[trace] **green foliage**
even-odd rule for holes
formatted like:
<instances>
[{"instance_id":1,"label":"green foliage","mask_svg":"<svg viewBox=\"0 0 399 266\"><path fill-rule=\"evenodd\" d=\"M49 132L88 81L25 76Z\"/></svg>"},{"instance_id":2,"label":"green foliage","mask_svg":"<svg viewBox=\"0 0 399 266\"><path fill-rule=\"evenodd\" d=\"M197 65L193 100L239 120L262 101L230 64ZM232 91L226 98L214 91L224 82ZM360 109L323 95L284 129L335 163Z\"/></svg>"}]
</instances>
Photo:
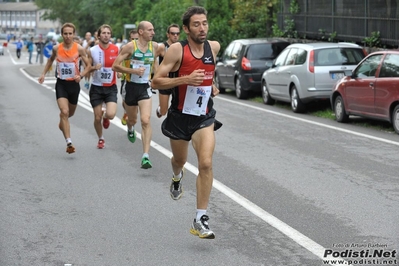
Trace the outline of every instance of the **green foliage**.
<instances>
[{"instance_id":1,"label":"green foliage","mask_svg":"<svg viewBox=\"0 0 399 266\"><path fill-rule=\"evenodd\" d=\"M379 31L375 31L370 34L372 35L363 39L363 43L365 43L368 47L372 48L373 47L380 47L381 43L380 38L380 33Z\"/></svg>"},{"instance_id":2,"label":"green foliage","mask_svg":"<svg viewBox=\"0 0 399 266\"><path fill-rule=\"evenodd\" d=\"M335 42L335 40L337 36L337 32L335 31L332 33L330 33L330 37L328 39L329 42Z\"/></svg>"},{"instance_id":3,"label":"green foliage","mask_svg":"<svg viewBox=\"0 0 399 266\"><path fill-rule=\"evenodd\" d=\"M166 34L167 28L170 24L175 23L182 26L182 15L190 4L186 0L186 3L178 0L169 0L167 1L160 1L152 6L151 10L140 20L145 20L149 21L153 24L155 31L155 35L153 39L154 41L161 42L166 40ZM185 35L183 29L181 29L181 34L180 39L184 39ZM175 8L170 8L171 5Z\"/></svg>"},{"instance_id":4,"label":"green foliage","mask_svg":"<svg viewBox=\"0 0 399 266\"><path fill-rule=\"evenodd\" d=\"M294 19L286 19L284 22L284 37L291 38L298 38L298 34L296 30L295 29L295 23Z\"/></svg>"},{"instance_id":5,"label":"green foliage","mask_svg":"<svg viewBox=\"0 0 399 266\"><path fill-rule=\"evenodd\" d=\"M279 28L277 24L274 24L272 27L273 36L276 37L284 37L284 32Z\"/></svg>"},{"instance_id":6,"label":"green foliage","mask_svg":"<svg viewBox=\"0 0 399 266\"><path fill-rule=\"evenodd\" d=\"M325 33L326 35L326 31L323 29L319 29L318 31L320 36L320 40L324 41L326 38Z\"/></svg>"},{"instance_id":7,"label":"green foliage","mask_svg":"<svg viewBox=\"0 0 399 266\"><path fill-rule=\"evenodd\" d=\"M124 33L123 24L137 24L143 20L148 20L154 25L155 33L154 40L160 42L166 39L165 33L167 28L170 24L175 23L182 25L182 15L188 6L197 5L204 6L208 11L209 28L208 39L220 41L222 52L233 39L241 38L262 37L271 36L276 29L272 27L275 23L279 0L253 0L249 1L233 0L220 0L216 1L208 0L136 0L132 1L120 0L36 0L37 7L49 10L42 18L54 20L59 19L61 23L70 22L74 23L77 29L77 34L83 37L86 32L94 32L103 24L109 24L112 28L114 37L122 37ZM182 29L180 39L187 38Z\"/></svg>"},{"instance_id":8,"label":"green foliage","mask_svg":"<svg viewBox=\"0 0 399 266\"><path fill-rule=\"evenodd\" d=\"M272 35L272 26L275 21L274 12L276 8L278 0L255 0L251 1L231 0L234 8L234 15L232 21L231 20L233 30L235 31L240 38L248 38L263 37L267 37Z\"/></svg>"},{"instance_id":9,"label":"green foliage","mask_svg":"<svg viewBox=\"0 0 399 266\"><path fill-rule=\"evenodd\" d=\"M290 5L290 9L289 9L291 14L298 14L300 11L300 7L297 1L298 0L291 0Z\"/></svg>"},{"instance_id":10,"label":"green foliage","mask_svg":"<svg viewBox=\"0 0 399 266\"><path fill-rule=\"evenodd\" d=\"M206 8L208 12L209 30L208 35L208 39L215 40L219 42L221 46L220 52L224 51L224 50L231 41L237 37L229 22L226 23L226 17L231 18L233 15L233 7L229 0L219 0L217 1L207 1L204 7Z\"/></svg>"}]
</instances>

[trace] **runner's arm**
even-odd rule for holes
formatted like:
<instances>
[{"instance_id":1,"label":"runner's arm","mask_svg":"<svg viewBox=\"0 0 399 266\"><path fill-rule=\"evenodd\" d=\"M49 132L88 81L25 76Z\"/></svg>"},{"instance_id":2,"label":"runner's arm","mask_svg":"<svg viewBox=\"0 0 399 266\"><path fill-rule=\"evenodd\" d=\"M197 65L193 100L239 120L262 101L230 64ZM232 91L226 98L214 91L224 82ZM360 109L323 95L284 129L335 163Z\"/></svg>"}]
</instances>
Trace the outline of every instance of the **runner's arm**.
<instances>
[{"instance_id":1,"label":"runner's arm","mask_svg":"<svg viewBox=\"0 0 399 266\"><path fill-rule=\"evenodd\" d=\"M190 75L179 77L173 78L169 78L169 72L173 72L177 71L180 65L182 58L182 47L180 43L173 43L168 49L165 54L164 58L162 62L159 66L156 72L152 81L152 88L160 90L164 89L168 89L179 86L185 84L194 85L200 85L204 78L204 70L200 69L194 70Z\"/></svg>"},{"instance_id":2,"label":"runner's arm","mask_svg":"<svg viewBox=\"0 0 399 266\"><path fill-rule=\"evenodd\" d=\"M87 54L87 50L80 45L78 45L78 49L80 57L83 62L85 66L85 67L82 73L80 73L79 77L79 81L90 72L92 67L91 62ZM75 77L75 81L79 82L77 80L78 77Z\"/></svg>"},{"instance_id":3,"label":"runner's arm","mask_svg":"<svg viewBox=\"0 0 399 266\"><path fill-rule=\"evenodd\" d=\"M57 55L58 49L58 45L55 45L52 50L52 53L49 59L48 59L43 71L42 75L40 76L38 80L41 85L44 81L44 78L46 74L49 70L53 63Z\"/></svg>"},{"instance_id":4,"label":"runner's arm","mask_svg":"<svg viewBox=\"0 0 399 266\"><path fill-rule=\"evenodd\" d=\"M138 69L133 69L129 67L124 67L126 66L122 65L122 62L127 59L130 58L133 51L133 46L132 42L128 43L129 44L124 45L121 51L115 60L112 66L112 70L116 72L132 74L139 74L138 71Z\"/></svg>"}]
</instances>

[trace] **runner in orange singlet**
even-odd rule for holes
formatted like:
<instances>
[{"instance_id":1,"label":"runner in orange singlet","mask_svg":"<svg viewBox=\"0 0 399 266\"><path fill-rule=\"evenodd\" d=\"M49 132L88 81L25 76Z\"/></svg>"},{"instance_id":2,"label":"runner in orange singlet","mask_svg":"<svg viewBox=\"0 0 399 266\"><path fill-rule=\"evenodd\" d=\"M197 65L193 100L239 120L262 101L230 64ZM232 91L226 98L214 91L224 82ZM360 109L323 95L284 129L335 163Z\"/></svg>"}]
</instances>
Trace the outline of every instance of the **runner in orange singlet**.
<instances>
[{"instance_id":1,"label":"runner in orange singlet","mask_svg":"<svg viewBox=\"0 0 399 266\"><path fill-rule=\"evenodd\" d=\"M38 80L41 85L44 82L45 76L56 59L57 63L57 80L55 88L56 92L57 103L60 110L60 117L59 128L62 132L65 138L67 145L66 152L70 154L75 152L75 147L73 146L70 134L70 128L69 117L73 116L77 106L80 89L79 83L83 76L87 75L88 69L85 69L81 74L79 70L79 61L81 58L87 67L90 63L88 59L84 48L73 40L75 33L75 26L71 23L65 23L60 30L63 38L63 42L54 46L52 50L52 54L46 64L42 74Z\"/></svg>"}]
</instances>

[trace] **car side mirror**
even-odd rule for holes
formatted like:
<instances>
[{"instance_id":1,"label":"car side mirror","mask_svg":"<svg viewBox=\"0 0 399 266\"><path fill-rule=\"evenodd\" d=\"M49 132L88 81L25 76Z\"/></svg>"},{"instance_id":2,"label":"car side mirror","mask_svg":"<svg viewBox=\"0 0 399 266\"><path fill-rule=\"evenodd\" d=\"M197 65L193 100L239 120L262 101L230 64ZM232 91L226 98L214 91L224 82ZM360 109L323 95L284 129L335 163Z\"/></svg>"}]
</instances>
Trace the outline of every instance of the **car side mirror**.
<instances>
[{"instance_id":1,"label":"car side mirror","mask_svg":"<svg viewBox=\"0 0 399 266\"><path fill-rule=\"evenodd\" d=\"M266 67L269 68L273 67L273 62L271 61L267 61L265 64Z\"/></svg>"},{"instance_id":2,"label":"car side mirror","mask_svg":"<svg viewBox=\"0 0 399 266\"><path fill-rule=\"evenodd\" d=\"M344 73L345 76L352 76L353 75L353 71L351 70L345 70Z\"/></svg>"}]
</instances>

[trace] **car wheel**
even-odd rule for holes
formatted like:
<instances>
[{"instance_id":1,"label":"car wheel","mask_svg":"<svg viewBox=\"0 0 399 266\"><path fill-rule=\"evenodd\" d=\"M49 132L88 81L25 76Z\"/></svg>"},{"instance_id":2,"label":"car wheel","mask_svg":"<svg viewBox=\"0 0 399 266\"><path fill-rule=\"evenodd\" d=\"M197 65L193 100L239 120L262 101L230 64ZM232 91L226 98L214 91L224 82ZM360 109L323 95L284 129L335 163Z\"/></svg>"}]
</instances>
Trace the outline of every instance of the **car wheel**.
<instances>
[{"instance_id":1,"label":"car wheel","mask_svg":"<svg viewBox=\"0 0 399 266\"><path fill-rule=\"evenodd\" d=\"M235 89L236 97L239 99L247 99L248 97L248 92L243 90L241 86L241 83L239 77L235 79Z\"/></svg>"},{"instance_id":2,"label":"car wheel","mask_svg":"<svg viewBox=\"0 0 399 266\"><path fill-rule=\"evenodd\" d=\"M267 86L266 81L263 80L262 83L262 96L264 104L271 105L273 105L275 102L275 100L271 98L269 93L268 90Z\"/></svg>"},{"instance_id":3,"label":"car wheel","mask_svg":"<svg viewBox=\"0 0 399 266\"><path fill-rule=\"evenodd\" d=\"M334 102L334 111L337 123L338 122L347 122L349 119L349 117L346 113L346 112L343 100L341 96L337 96Z\"/></svg>"},{"instance_id":4,"label":"car wheel","mask_svg":"<svg viewBox=\"0 0 399 266\"><path fill-rule=\"evenodd\" d=\"M299 97L297 90L295 85L293 85L291 89L291 107L293 111L293 112L298 113L303 113L305 110L305 105L304 105Z\"/></svg>"},{"instance_id":5,"label":"car wheel","mask_svg":"<svg viewBox=\"0 0 399 266\"><path fill-rule=\"evenodd\" d=\"M214 82L215 86L219 89L219 93L225 93L225 88L222 88L221 85L219 77L217 73L215 73Z\"/></svg>"},{"instance_id":6,"label":"car wheel","mask_svg":"<svg viewBox=\"0 0 399 266\"><path fill-rule=\"evenodd\" d=\"M392 116L392 124L396 133L399 134L399 105L396 105L396 106L393 111Z\"/></svg>"}]
</instances>

